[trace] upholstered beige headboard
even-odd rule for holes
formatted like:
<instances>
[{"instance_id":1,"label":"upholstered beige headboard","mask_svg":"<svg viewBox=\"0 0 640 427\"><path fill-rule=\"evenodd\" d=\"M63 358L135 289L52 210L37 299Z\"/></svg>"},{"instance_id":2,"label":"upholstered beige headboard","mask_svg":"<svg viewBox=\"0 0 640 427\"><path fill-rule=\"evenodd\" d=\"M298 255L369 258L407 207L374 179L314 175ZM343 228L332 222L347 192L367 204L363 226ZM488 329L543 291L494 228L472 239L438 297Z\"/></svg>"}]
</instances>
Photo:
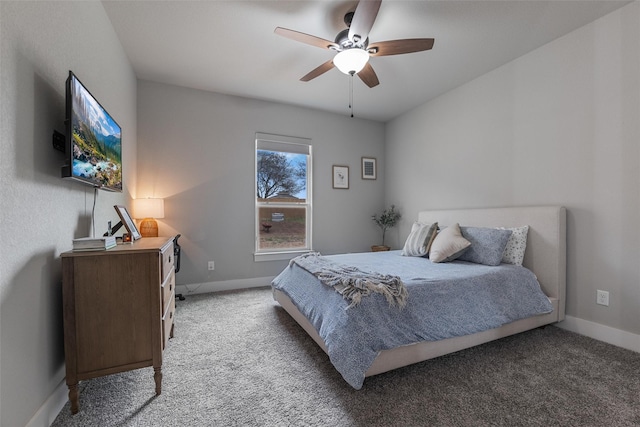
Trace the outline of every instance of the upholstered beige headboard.
<instances>
[{"instance_id":1,"label":"upholstered beige headboard","mask_svg":"<svg viewBox=\"0 0 640 427\"><path fill-rule=\"evenodd\" d=\"M528 225L529 229L527 244L523 265L533 271L547 296L558 299L559 320L564 319L566 297L566 211L564 207L554 206L534 206L526 207L438 210L419 212L418 221L430 223L438 222L441 228L457 222L462 226L505 227L516 227Z\"/></svg>"}]
</instances>

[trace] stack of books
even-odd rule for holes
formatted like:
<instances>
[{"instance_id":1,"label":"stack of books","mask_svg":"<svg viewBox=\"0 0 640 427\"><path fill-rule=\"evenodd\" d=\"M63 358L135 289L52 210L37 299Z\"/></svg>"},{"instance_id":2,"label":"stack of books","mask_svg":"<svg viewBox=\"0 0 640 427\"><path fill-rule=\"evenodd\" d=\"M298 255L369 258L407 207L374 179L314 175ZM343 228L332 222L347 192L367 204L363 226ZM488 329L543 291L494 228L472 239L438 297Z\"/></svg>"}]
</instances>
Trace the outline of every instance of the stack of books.
<instances>
[{"instance_id":1,"label":"stack of books","mask_svg":"<svg viewBox=\"0 0 640 427\"><path fill-rule=\"evenodd\" d=\"M89 237L79 238L73 240L73 251L88 251L107 250L116 246L117 244L115 236L107 236L95 238Z\"/></svg>"}]
</instances>

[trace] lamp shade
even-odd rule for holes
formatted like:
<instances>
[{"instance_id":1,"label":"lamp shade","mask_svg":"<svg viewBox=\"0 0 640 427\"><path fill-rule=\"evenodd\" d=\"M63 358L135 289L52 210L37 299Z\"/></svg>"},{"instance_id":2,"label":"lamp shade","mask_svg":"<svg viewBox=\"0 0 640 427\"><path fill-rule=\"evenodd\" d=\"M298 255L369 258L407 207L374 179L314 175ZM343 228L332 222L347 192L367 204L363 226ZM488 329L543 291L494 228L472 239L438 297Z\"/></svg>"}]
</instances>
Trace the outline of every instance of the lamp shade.
<instances>
[{"instance_id":1,"label":"lamp shade","mask_svg":"<svg viewBox=\"0 0 640 427\"><path fill-rule=\"evenodd\" d=\"M369 60L369 53L363 49L357 48L351 48L340 52L334 57L333 62L336 67L342 72L346 74L356 73L360 72Z\"/></svg>"},{"instance_id":2,"label":"lamp shade","mask_svg":"<svg viewBox=\"0 0 640 427\"><path fill-rule=\"evenodd\" d=\"M149 218L164 218L164 200L157 198L148 198L144 199L137 199L133 200L133 214L134 218L140 219Z\"/></svg>"},{"instance_id":3,"label":"lamp shade","mask_svg":"<svg viewBox=\"0 0 640 427\"><path fill-rule=\"evenodd\" d=\"M133 200L133 214L134 218L141 219L140 226L140 234L144 237L158 237L158 225L154 218L164 218L164 199L156 199L148 198L146 199L137 199Z\"/></svg>"}]
</instances>

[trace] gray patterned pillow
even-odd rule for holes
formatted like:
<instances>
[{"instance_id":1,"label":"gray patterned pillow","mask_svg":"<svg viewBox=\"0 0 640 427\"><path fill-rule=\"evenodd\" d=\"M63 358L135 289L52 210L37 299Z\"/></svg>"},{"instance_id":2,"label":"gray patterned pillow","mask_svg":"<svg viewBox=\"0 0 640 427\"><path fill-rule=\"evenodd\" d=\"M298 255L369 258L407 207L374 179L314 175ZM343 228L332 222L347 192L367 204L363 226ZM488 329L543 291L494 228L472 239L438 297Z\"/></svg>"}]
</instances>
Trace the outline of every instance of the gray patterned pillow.
<instances>
[{"instance_id":1,"label":"gray patterned pillow","mask_svg":"<svg viewBox=\"0 0 640 427\"><path fill-rule=\"evenodd\" d=\"M526 248L529 225L525 226L512 228L505 228L510 231L511 229L512 233L508 240L503 254L502 261L504 263L512 264L522 266Z\"/></svg>"},{"instance_id":2,"label":"gray patterned pillow","mask_svg":"<svg viewBox=\"0 0 640 427\"><path fill-rule=\"evenodd\" d=\"M493 228L477 227L460 227L462 236L471 242L470 248L459 257L458 260L492 266L496 266L501 263L504 251L508 240L512 233L511 230Z\"/></svg>"},{"instance_id":3,"label":"gray patterned pillow","mask_svg":"<svg viewBox=\"0 0 640 427\"><path fill-rule=\"evenodd\" d=\"M431 245L436 235L438 223L428 224L419 222L415 222L402 250L401 255L406 256L425 256L429 251Z\"/></svg>"}]
</instances>

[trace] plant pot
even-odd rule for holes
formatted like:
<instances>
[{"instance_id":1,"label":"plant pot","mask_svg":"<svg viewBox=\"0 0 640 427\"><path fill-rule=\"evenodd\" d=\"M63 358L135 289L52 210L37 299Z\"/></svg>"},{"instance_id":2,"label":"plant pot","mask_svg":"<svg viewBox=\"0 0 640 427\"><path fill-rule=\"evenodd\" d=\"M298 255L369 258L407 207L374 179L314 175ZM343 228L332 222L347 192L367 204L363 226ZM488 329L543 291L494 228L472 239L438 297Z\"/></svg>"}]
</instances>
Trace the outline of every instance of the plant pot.
<instances>
[{"instance_id":1,"label":"plant pot","mask_svg":"<svg viewBox=\"0 0 640 427\"><path fill-rule=\"evenodd\" d=\"M374 245L370 247L373 252L384 251L389 251L390 249L390 247L388 246L378 245Z\"/></svg>"}]
</instances>

